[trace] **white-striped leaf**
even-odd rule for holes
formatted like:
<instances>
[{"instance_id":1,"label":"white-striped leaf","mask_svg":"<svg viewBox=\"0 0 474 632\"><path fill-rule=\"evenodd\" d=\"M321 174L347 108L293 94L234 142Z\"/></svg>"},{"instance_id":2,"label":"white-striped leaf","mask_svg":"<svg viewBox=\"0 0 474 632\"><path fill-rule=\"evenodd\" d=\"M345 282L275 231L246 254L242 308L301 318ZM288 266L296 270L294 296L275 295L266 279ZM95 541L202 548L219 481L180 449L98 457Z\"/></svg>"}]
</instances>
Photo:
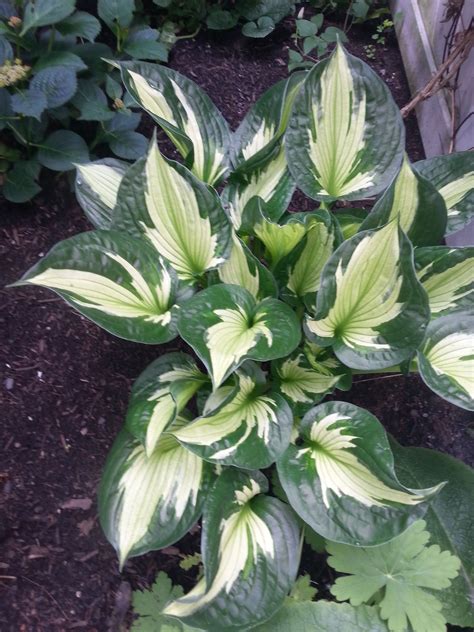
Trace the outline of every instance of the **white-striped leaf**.
<instances>
[{"instance_id":1,"label":"white-striped leaf","mask_svg":"<svg viewBox=\"0 0 474 632\"><path fill-rule=\"evenodd\" d=\"M231 244L231 226L216 193L190 173L187 168L162 156L154 139L146 159L137 162L126 174L119 191L119 199L114 214L114 228L134 234L145 235L161 256L167 259L181 279L192 280L223 263L229 255Z\"/></svg>"},{"instance_id":2,"label":"white-striped leaf","mask_svg":"<svg viewBox=\"0 0 474 632\"><path fill-rule=\"evenodd\" d=\"M400 171L390 186L381 197L360 227L361 231L381 226L397 218L401 228L407 235L414 246L425 246L438 245L443 239L446 230L447 218L447 209L444 200L434 185L412 168L406 154Z\"/></svg>"},{"instance_id":3,"label":"white-striped leaf","mask_svg":"<svg viewBox=\"0 0 474 632\"><path fill-rule=\"evenodd\" d=\"M258 471L246 473L232 468L222 474L211 491L204 509L202 543L202 552L206 576L187 594L168 605L164 610L164 614L176 617L185 623L212 632L246 630L270 618L282 604L296 577L299 561L299 530L294 514L287 505L276 499L263 495L268 489L268 483L265 477Z\"/></svg>"},{"instance_id":4,"label":"white-striped leaf","mask_svg":"<svg viewBox=\"0 0 474 632\"><path fill-rule=\"evenodd\" d=\"M230 145L230 128L222 115L207 95L197 84L178 72L161 65L133 61L120 63L122 78L127 89L140 106L144 108L165 131L196 176L208 184L215 184L224 176L228 168L228 153Z\"/></svg>"},{"instance_id":5,"label":"white-striped leaf","mask_svg":"<svg viewBox=\"0 0 474 632\"><path fill-rule=\"evenodd\" d=\"M447 220L447 234L455 232L470 222L474 217L474 151L465 151L431 158L415 163L415 168L436 187L444 199L448 210Z\"/></svg>"},{"instance_id":6,"label":"white-striped leaf","mask_svg":"<svg viewBox=\"0 0 474 632\"><path fill-rule=\"evenodd\" d=\"M292 106L305 75L303 72L294 73L287 79L281 80L265 92L254 104L248 112L233 136L232 143L232 161L236 170L247 172L252 170L264 163L286 130Z\"/></svg>"},{"instance_id":7,"label":"white-striped leaf","mask_svg":"<svg viewBox=\"0 0 474 632\"><path fill-rule=\"evenodd\" d=\"M350 372L326 349L321 349L318 357L309 350L305 353L297 351L287 358L272 362L272 372L278 391L287 399L296 415L300 415L322 400L325 395L333 392L337 386L346 391L351 381Z\"/></svg>"},{"instance_id":8,"label":"white-striped leaf","mask_svg":"<svg viewBox=\"0 0 474 632\"><path fill-rule=\"evenodd\" d=\"M112 213L117 201L117 196L120 184L129 164L113 158L106 158L94 162L77 165L75 188L76 198L88 218L95 228L104 229L110 229L112 222Z\"/></svg>"},{"instance_id":9,"label":"white-striped leaf","mask_svg":"<svg viewBox=\"0 0 474 632\"><path fill-rule=\"evenodd\" d=\"M349 208L340 211L336 211L334 215L338 223L344 240L351 238L358 232L362 223L367 218L367 210L363 208Z\"/></svg>"},{"instance_id":10,"label":"white-striped leaf","mask_svg":"<svg viewBox=\"0 0 474 632\"><path fill-rule=\"evenodd\" d=\"M427 385L440 396L460 407L469 410L474 410L474 317L472 312L458 311L436 319L429 324L424 342L418 353L418 362L420 374Z\"/></svg>"},{"instance_id":11,"label":"white-striped leaf","mask_svg":"<svg viewBox=\"0 0 474 632\"><path fill-rule=\"evenodd\" d=\"M277 460L289 445L293 419L291 410L284 398L274 392L264 392L261 387L265 382L265 377L259 375L259 370L248 363L236 372L236 387L229 398L228 394L231 387L224 386L213 393L206 404L203 416L196 419L193 423L174 432L174 436L186 447L208 461L249 469L260 469L268 467ZM223 403L215 406L221 399Z\"/></svg>"},{"instance_id":12,"label":"white-striped leaf","mask_svg":"<svg viewBox=\"0 0 474 632\"><path fill-rule=\"evenodd\" d=\"M340 232L332 214L323 210L311 213L292 214L290 220L286 226L290 226L295 222L301 222L305 232L301 240L287 255L283 256L275 269L275 276L282 290L282 297L292 304L297 300L308 301L314 301L315 294L319 288L322 271L325 264L342 240Z\"/></svg>"},{"instance_id":13,"label":"white-striped leaf","mask_svg":"<svg viewBox=\"0 0 474 632\"><path fill-rule=\"evenodd\" d=\"M248 291L235 285L220 284L210 287L193 296L180 311L178 327L181 337L192 346L207 368L212 378L214 388L219 387L231 373L237 369L246 359L264 361L286 356L294 350L300 341L301 334L299 321L291 308L281 301L271 298L267 298L258 303Z\"/></svg>"},{"instance_id":14,"label":"white-striped leaf","mask_svg":"<svg viewBox=\"0 0 474 632\"><path fill-rule=\"evenodd\" d=\"M275 297L277 294L277 288L275 280L271 272L256 258L242 241L234 233L232 247L229 258L218 269L218 274L220 279L223 283L239 285L251 293L255 298L260 299L269 296Z\"/></svg>"},{"instance_id":15,"label":"white-striped leaf","mask_svg":"<svg viewBox=\"0 0 474 632\"><path fill-rule=\"evenodd\" d=\"M277 221L287 208L295 189L295 185L289 171L283 146L280 142L275 147L270 155L260 166L245 174L236 173L222 193L222 198L235 229L239 231L242 221L242 216L249 202L256 197L260 197L265 204L267 214L273 221Z\"/></svg>"},{"instance_id":16,"label":"white-striped leaf","mask_svg":"<svg viewBox=\"0 0 474 632\"><path fill-rule=\"evenodd\" d=\"M192 357L183 353L170 353L162 356L154 362L138 377L133 386L126 417L126 429L145 446L146 456L151 456L161 435L183 409L198 390L208 382L208 377L201 372Z\"/></svg>"},{"instance_id":17,"label":"white-striped leaf","mask_svg":"<svg viewBox=\"0 0 474 632\"><path fill-rule=\"evenodd\" d=\"M474 307L474 247L467 247L454 249L444 246L415 249L415 265L418 277L428 295L431 312L433 318L443 315L460 308L467 310Z\"/></svg>"},{"instance_id":18,"label":"white-striped leaf","mask_svg":"<svg viewBox=\"0 0 474 632\"><path fill-rule=\"evenodd\" d=\"M443 483L429 489L415 490L404 487L398 480L395 473L393 457L385 431L377 419L365 410L346 402L328 402L311 409L304 417L299 428L300 436L295 445L291 445L278 463L278 472L280 480L292 506L304 521L319 534L330 540L355 545L375 545L389 540L401 533L414 521L421 517L426 510L426 501L441 489Z\"/></svg>"},{"instance_id":19,"label":"white-striped leaf","mask_svg":"<svg viewBox=\"0 0 474 632\"><path fill-rule=\"evenodd\" d=\"M108 456L99 489L99 514L102 527L107 538L116 550L122 568L127 558L168 546L181 538L199 518L212 478L211 466L194 454L183 448L175 438L167 432L162 435L153 453L148 458L142 444L124 430L118 436ZM179 416L174 425L179 426L188 422Z\"/></svg>"},{"instance_id":20,"label":"white-striped leaf","mask_svg":"<svg viewBox=\"0 0 474 632\"><path fill-rule=\"evenodd\" d=\"M31 284L46 287L55 291L80 312L111 333L126 339L149 344L165 343L177 335L176 320L178 308L175 304L177 281L174 271L165 263L147 243L115 231L98 230L80 234L59 243L42 259L25 274L15 285Z\"/></svg>"},{"instance_id":21,"label":"white-striped leaf","mask_svg":"<svg viewBox=\"0 0 474 632\"><path fill-rule=\"evenodd\" d=\"M289 168L299 188L311 198L325 200L344 199L351 200L372 196L384 190L398 171L402 159L404 142L404 129L399 110L387 87L370 67L360 60L349 55L339 43L330 58L317 64L309 73L295 101L285 137Z\"/></svg>"},{"instance_id":22,"label":"white-striped leaf","mask_svg":"<svg viewBox=\"0 0 474 632\"><path fill-rule=\"evenodd\" d=\"M315 336L315 341L323 346L332 345L338 358L350 368L371 369L385 368L402 362L409 357L422 341L429 318L428 300L425 292L416 277L412 259L412 246L395 221L383 227L373 231L365 231L346 241L338 248L323 270L320 289L317 296L317 309L315 318L307 320L308 336Z\"/></svg>"}]
</instances>

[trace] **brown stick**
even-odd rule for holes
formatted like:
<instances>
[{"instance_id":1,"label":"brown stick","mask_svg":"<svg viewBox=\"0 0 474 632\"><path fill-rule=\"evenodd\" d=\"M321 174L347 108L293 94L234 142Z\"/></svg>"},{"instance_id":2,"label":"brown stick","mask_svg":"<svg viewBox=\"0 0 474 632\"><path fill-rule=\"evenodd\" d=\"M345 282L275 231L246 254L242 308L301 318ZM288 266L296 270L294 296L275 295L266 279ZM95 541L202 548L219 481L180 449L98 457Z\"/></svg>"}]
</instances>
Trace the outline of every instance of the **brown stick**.
<instances>
[{"instance_id":1,"label":"brown stick","mask_svg":"<svg viewBox=\"0 0 474 632\"><path fill-rule=\"evenodd\" d=\"M474 44L474 28L470 27L461 34L458 42L446 60L439 68L427 84L414 96L410 102L401 109L402 118L406 118L419 103L427 99L446 86L454 75L455 76L462 64L469 54Z\"/></svg>"}]
</instances>

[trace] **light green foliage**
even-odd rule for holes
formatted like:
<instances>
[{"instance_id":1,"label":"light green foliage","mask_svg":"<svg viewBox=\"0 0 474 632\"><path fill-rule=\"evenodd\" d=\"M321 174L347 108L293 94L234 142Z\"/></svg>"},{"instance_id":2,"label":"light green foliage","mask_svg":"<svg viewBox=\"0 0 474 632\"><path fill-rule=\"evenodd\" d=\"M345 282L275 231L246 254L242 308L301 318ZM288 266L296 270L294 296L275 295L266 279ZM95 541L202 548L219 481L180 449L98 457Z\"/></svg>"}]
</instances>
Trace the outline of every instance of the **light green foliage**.
<instances>
[{"instance_id":1,"label":"light green foliage","mask_svg":"<svg viewBox=\"0 0 474 632\"><path fill-rule=\"evenodd\" d=\"M133 622L131 630L134 632L180 632L184 630L183 625L178 621L162 614L162 610L169 601L180 597L183 593L183 589L178 585L174 585L165 572L160 571L157 576L155 581L150 590L144 591L134 591L132 599L132 603L135 615L137 615L137 619Z\"/></svg>"},{"instance_id":2,"label":"light green foliage","mask_svg":"<svg viewBox=\"0 0 474 632\"><path fill-rule=\"evenodd\" d=\"M367 411L343 401L320 402L327 394L350 387L353 373L395 371L410 362L431 389L452 403L473 409L473 357L466 352L472 339L470 250L439 247L449 212L460 222L471 214L472 159L468 151L412 167L404 157L404 126L398 109L381 78L338 44L334 53L307 73L297 73L261 95L235 133L209 98L195 82L166 67L133 60L114 62L127 91L123 92L117 72L105 82L108 97L144 108L175 146L183 162L166 159L155 137L132 167L114 159L87 161L87 147L64 129L49 135L38 155L44 164L58 168L62 160L77 166L77 196L96 229L59 243L17 283L52 288L85 317L117 336L150 345L172 343L134 382L124 425L109 454L99 489L100 522L123 567L131 557L175 544L201 520L202 576L187 594L178 593L161 574L155 591L135 600L143 624L154 630L186 630L186 626L211 632L246 630L381 630L405 631L407 615L415 632L441 631L448 604L453 604L453 621L466 621L469 555L443 501L437 509L444 527L433 528L435 544L428 548L422 521L432 504L447 487L455 509L469 497L466 483L451 485L452 468L443 467L443 456L430 452L434 463L406 481L398 467L404 456L391 446L381 422ZM315 594L309 575L297 579L305 529L308 544L321 553L326 538L334 567L353 576L338 579L334 589L337 598L379 602L378 608L311 601ZM134 134L123 122L139 118L134 114L107 116L108 100L80 78L73 101L82 118L100 116L107 135ZM130 2L101 4L101 12L119 40L136 14ZM296 186L323 206L309 213L289 213L289 202ZM381 195L372 213L347 207L347 201ZM249 1L247 19L262 26ZM75 57L67 57L69 73L81 66ZM312 33L316 22L299 23L303 32ZM437 221L424 229L434 203ZM451 551L463 557L462 579L455 577L460 563ZM179 337L189 346L184 354L173 340ZM346 212L333 213L336 202L343 202ZM181 562L184 569L199 559L194 556ZM57 85L48 98L63 98ZM446 601L436 598L440 590L447 590ZM272 2L258 3L269 12Z\"/></svg>"},{"instance_id":3,"label":"light green foliage","mask_svg":"<svg viewBox=\"0 0 474 632\"><path fill-rule=\"evenodd\" d=\"M391 632L404 632L408 630L415 632L443 632L445 628L445 620L441 612L442 604L436 597L424 589L442 590L447 588L458 573L461 564L460 560L448 551L441 551L438 545L426 546L431 536L425 529L426 523L421 520L412 525L404 534L383 545L369 548L359 548L328 542L327 549L330 555L328 563L337 571L351 576L338 578L331 590L337 599L341 601L349 600L352 605L356 606L366 603L378 603L381 616L386 621Z\"/></svg>"}]
</instances>

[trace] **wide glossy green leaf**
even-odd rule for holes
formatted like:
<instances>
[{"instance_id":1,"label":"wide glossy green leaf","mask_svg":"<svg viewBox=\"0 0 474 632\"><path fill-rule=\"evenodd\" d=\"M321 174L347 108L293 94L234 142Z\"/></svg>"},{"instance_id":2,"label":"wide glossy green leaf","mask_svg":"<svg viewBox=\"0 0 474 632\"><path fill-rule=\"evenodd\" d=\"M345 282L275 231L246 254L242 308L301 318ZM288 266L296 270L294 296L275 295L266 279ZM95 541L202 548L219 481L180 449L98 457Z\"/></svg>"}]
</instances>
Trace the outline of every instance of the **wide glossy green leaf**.
<instances>
[{"instance_id":1,"label":"wide glossy green leaf","mask_svg":"<svg viewBox=\"0 0 474 632\"><path fill-rule=\"evenodd\" d=\"M299 529L293 513L287 505L276 499L263 495L268 489L268 481L259 471L246 473L232 468L223 472L210 493L204 511L203 521L202 550L205 575L191 592L168 605L164 610L164 614L177 617L185 623L212 632L246 630L270 618L283 602L296 577L299 561Z\"/></svg>"},{"instance_id":2,"label":"wide glossy green leaf","mask_svg":"<svg viewBox=\"0 0 474 632\"><path fill-rule=\"evenodd\" d=\"M144 370L135 382L133 386L126 417L126 429L144 445L147 457L151 456L162 434L175 419L177 414L181 413L189 401L199 389L208 381L208 377L200 371L192 357L183 353L169 353L161 356Z\"/></svg>"},{"instance_id":3,"label":"wide glossy green leaf","mask_svg":"<svg viewBox=\"0 0 474 632\"><path fill-rule=\"evenodd\" d=\"M61 51L53 51L40 57L33 67L33 72L37 73L47 68L55 68L59 70L58 67L69 68L77 72L88 69L86 65L79 56L68 51Z\"/></svg>"},{"instance_id":4,"label":"wide glossy green leaf","mask_svg":"<svg viewBox=\"0 0 474 632\"><path fill-rule=\"evenodd\" d=\"M165 343L177 335L176 324L177 308L174 304L177 285L176 276L148 244L115 231L100 230L83 233L60 242L42 259L27 272L15 285L31 284L49 288L55 291L77 310L108 331L125 339L151 344Z\"/></svg>"},{"instance_id":5,"label":"wide glossy green leaf","mask_svg":"<svg viewBox=\"0 0 474 632\"><path fill-rule=\"evenodd\" d=\"M474 410L474 315L470 312L458 311L434 320L428 326L425 339L417 354L419 370L424 382L435 392L443 398L466 410Z\"/></svg>"},{"instance_id":6,"label":"wide glossy green leaf","mask_svg":"<svg viewBox=\"0 0 474 632\"><path fill-rule=\"evenodd\" d=\"M349 55L339 43L330 58L319 63L310 71L295 101L285 140L290 170L299 188L310 197L323 200L346 199L359 199L375 195L385 189L398 171L403 155L404 129L399 110L392 97L388 88L370 67L360 60Z\"/></svg>"},{"instance_id":7,"label":"wide glossy green leaf","mask_svg":"<svg viewBox=\"0 0 474 632\"><path fill-rule=\"evenodd\" d=\"M203 415L187 426L174 432L174 436L186 447L203 458L212 462L249 469L259 469L268 467L279 458L289 445L293 419L291 409L283 397L275 392L262 392L261 386L265 383L265 376L254 366L245 364L236 374L236 387L223 386L212 393L205 406Z\"/></svg>"},{"instance_id":8,"label":"wide glossy green leaf","mask_svg":"<svg viewBox=\"0 0 474 632\"><path fill-rule=\"evenodd\" d=\"M300 341L301 334L299 321L291 308L282 302L269 297L258 303L246 289L233 285L222 284L210 287L200 292L187 301L180 313L178 326L181 337L192 346L207 368L212 377L214 388L220 386L228 376L240 366L245 359L264 361L286 356L294 350Z\"/></svg>"},{"instance_id":9,"label":"wide glossy green leaf","mask_svg":"<svg viewBox=\"0 0 474 632\"><path fill-rule=\"evenodd\" d=\"M445 201L448 211L447 233L449 234L461 229L474 218L474 151L465 151L431 158L415 163L415 168L438 189Z\"/></svg>"},{"instance_id":10,"label":"wide glossy green leaf","mask_svg":"<svg viewBox=\"0 0 474 632\"><path fill-rule=\"evenodd\" d=\"M355 545L374 545L386 542L404 531L410 524L423 515L427 507L426 502L441 489L443 483L427 489L409 489L400 484L395 473L393 456L383 427L378 420L367 411L351 404L335 401L322 404L310 410L304 417L299 428L300 436L295 445L291 445L278 463L279 478L292 506L300 516L314 531L332 541Z\"/></svg>"},{"instance_id":11,"label":"wide glossy green leaf","mask_svg":"<svg viewBox=\"0 0 474 632\"><path fill-rule=\"evenodd\" d=\"M315 337L317 343L325 346L332 345L338 358L351 368L364 369L386 368L406 360L421 343L429 318L429 308L426 293L416 277L413 262L412 245L394 220L384 227L373 231L365 231L346 241L338 248L323 270L320 288L317 297L317 309L315 318L307 321L308 335Z\"/></svg>"},{"instance_id":12,"label":"wide glossy green leaf","mask_svg":"<svg viewBox=\"0 0 474 632\"><path fill-rule=\"evenodd\" d=\"M118 436L108 456L99 488L99 515L102 527L107 538L117 551L121 568L128 558L167 546L179 540L199 519L212 477L211 466L184 448L168 433L163 434L153 453L148 458L143 445L123 430ZM176 426L188 423L181 417L175 421Z\"/></svg>"},{"instance_id":13,"label":"wide glossy green leaf","mask_svg":"<svg viewBox=\"0 0 474 632\"><path fill-rule=\"evenodd\" d=\"M118 190L123 177L129 165L121 161L111 158L106 158L94 162L78 165L75 183L75 194L80 205L95 228L104 229L110 229L112 221L112 211L116 204Z\"/></svg>"},{"instance_id":14,"label":"wide glossy green leaf","mask_svg":"<svg viewBox=\"0 0 474 632\"><path fill-rule=\"evenodd\" d=\"M234 134L232 141L232 161L236 169L249 172L263 165L285 132L292 106L297 93L305 76L303 72L293 74L287 79L281 80L264 93L252 106Z\"/></svg>"},{"instance_id":15,"label":"wide glossy green leaf","mask_svg":"<svg viewBox=\"0 0 474 632\"><path fill-rule=\"evenodd\" d=\"M77 89L77 82L75 70L68 67L56 67L52 68L46 68L34 76L30 83L31 89L45 94L47 101L47 107L52 108L58 107L69 101L73 96Z\"/></svg>"},{"instance_id":16,"label":"wide glossy green leaf","mask_svg":"<svg viewBox=\"0 0 474 632\"><path fill-rule=\"evenodd\" d=\"M230 254L231 242L231 226L215 192L199 180L184 166L164 158L153 139L146 159L138 161L126 174L119 189L118 202L114 212L114 228L138 235L144 235L160 254L168 260L182 279L192 280L223 263Z\"/></svg>"},{"instance_id":17,"label":"wide glossy green leaf","mask_svg":"<svg viewBox=\"0 0 474 632\"><path fill-rule=\"evenodd\" d=\"M88 40L89 42L93 42L101 30L101 25L99 20L95 16L83 11L77 11L68 17L59 24L57 26L58 31L64 36L70 35Z\"/></svg>"},{"instance_id":18,"label":"wide glossy green leaf","mask_svg":"<svg viewBox=\"0 0 474 632\"><path fill-rule=\"evenodd\" d=\"M295 189L295 185L289 171L283 146L279 143L274 148L265 161L260 162L259 166L245 173L238 173L232 178L222 193L222 198L235 229L240 230L243 215L251 201L260 198L265 204L265 210L268 217L274 221L278 221L287 208Z\"/></svg>"},{"instance_id":19,"label":"wide glossy green leaf","mask_svg":"<svg viewBox=\"0 0 474 632\"><path fill-rule=\"evenodd\" d=\"M452 248L445 246L436 246L438 247L415 248L415 265L418 277L428 295L432 318L444 315L460 308L467 310L474 307L474 247Z\"/></svg>"},{"instance_id":20,"label":"wide glossy green leaf","mask_svg":"<svg viewBox=\"0 0 474 632\"><path fill-rule=\"evenodd\" d=\"M110 29L114 30L117 25L121 28L129 27L133 19L133 15L135 8L135 0L98 0L97 10L99 16L107 25Z\"/></svg>"},{"instance_id":21,"label":"wide glossy green leaf","mask_svg":"<svg viewBox=\"0 0 474 632\"><path fill-rule=\"evenodd\" d=\"M47 97L42 91L38 90L28 89L29 90L19 91L11 96L10 103L12 111L27 117L33 117L39 121L41 121L42 114L47 107Z\"/></svg>"},{"instance_id":22,"label":"wide glossy green leaf","mask_svg":"<svg viewBox=\"0 0 474 632\"><path fill-rule=\"evenodd\" d=\"M88 146L83 138L74 132L67 130L57 130L51 134L43 141L42 146L37 155L38 162L49 169L56 171L65 171L74 169L78 163L90 162Z\"/></svg>"},{"instance_id":23,"label":"wide glossy green leaf","mask_svg":"<svg viewBox=\"0 0 474 632\"><path fill-rule=\"evenodd\" d=\"M275 616L267 622L252 629L256 632L387 632L386 624L380 619L377 608L373 607L363 606L356 608L346 604L341 604L320 600L316 602L298 602L288 599Z\"/></svg>"},{"instance_id":24,"label":"wide glossy green leaf","mask_svg":"<svg viewBox=\"0 0 474 632\"><path fill-rule=\"evenodd\" d=\"M310 213L292 214L286 226L299 225L304 228L304 235L294 248L282 257L275 269L275 276L282 290L282 297L290 303L300 300L314 302L316 293L319 289L322 271L324 266L336 248L342 242L342 237L332 214L323 210Z\"/></svg>"},{"instance_id":25,"label":"wide glossy green leaf","mask_svg":"<svg viewBox=\"0 0 474 632\"><path fill-rule=\"evenodd\" d=\"M256 258L245 244L234 234L232 242L232 246L229 258L218 269L219 278L223 283L239 285L247 290L257 299L262 299L269 296L276 297L277 293L277 286L274 278L271 272Z\"/></svg>"},{"instance_id":26,"label":"wide glossy green leaf","mask_svg":"<svg viewBox=\"0 0 474 632\"><path fill-rule=\"evenodd\" d=\"M74 11L75 5L75 0L30 0L24 8L22 28L20 35L23 36L31 29L54 24L66 18Z\"/></svg>"},{"instance_id":27,"label":"wide glossy green leaf","mask_svg":"<svg viewBox=\"0 0 474 632\"><path fill-rule=\"evenodd\" d=\"M412 486L421 487L433 485L442 477L448 483L431 502L424 517L432 542L439 545L444 550L449 550L461 560L460 574L453 580L450 587L436 593L437 598L443 603L443 614L449 623L464 627L474 627L474 611L472 607L472 596L474 592L474 547L472 547L472 526L474 522L474 472L471 468L451 456L423 448L403 448L392 441L392 448L396 458L397 473L404 484Z\"/></svg>"},{"instance_id":28,"label":"wide glossy green leaf","mask_svg":"<svg viewBox=\"0 0 474 632\"><path fill-rule=\"evenodd\" d=\"M390 186L376 204L361 226L360 231L379 227L393 220L398 220L400 226L415 246L434 246L439 244L443 239L446 230L447 218L447 209L443 198L434 185L412 168L406 155L400 171Z\"/></svg>"},{"instance_id":29,"label":"wide glossy green leaf","mask_svg":"<svg viewBox=\"0 0 474 632\"><path fill-rule=\"evenodd\" d=\"M146 110L165 131L199 179L210 184L218 182L228 170L228 154L230 143L230 128L220 112L199 86L183 75L167 67L143 62L121 62L120 67L125 86L137 103Z\"/></svg>"}]
</instances>

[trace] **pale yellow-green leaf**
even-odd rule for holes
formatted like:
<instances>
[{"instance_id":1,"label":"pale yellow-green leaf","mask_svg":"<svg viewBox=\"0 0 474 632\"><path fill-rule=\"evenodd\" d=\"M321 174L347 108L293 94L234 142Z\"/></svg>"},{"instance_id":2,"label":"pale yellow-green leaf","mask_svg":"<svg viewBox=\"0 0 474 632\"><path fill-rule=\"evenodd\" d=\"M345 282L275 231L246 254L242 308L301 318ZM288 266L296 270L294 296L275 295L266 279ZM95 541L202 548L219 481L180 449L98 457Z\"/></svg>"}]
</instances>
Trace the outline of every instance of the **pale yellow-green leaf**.
<instances>
[{"instance_id":1,"label":"pale yellow-green leaf","mask_svg":"<svg viewBox=\"0 0 474 632\"><path fill-rule=\"evenodd\" d=\"M437 375L443 375L455 381L468 394L470 398L474 399L474 335L469 332L461 332L451 334L436 343L425 355L431 366Z\"/></svg>"}]
</instances>

